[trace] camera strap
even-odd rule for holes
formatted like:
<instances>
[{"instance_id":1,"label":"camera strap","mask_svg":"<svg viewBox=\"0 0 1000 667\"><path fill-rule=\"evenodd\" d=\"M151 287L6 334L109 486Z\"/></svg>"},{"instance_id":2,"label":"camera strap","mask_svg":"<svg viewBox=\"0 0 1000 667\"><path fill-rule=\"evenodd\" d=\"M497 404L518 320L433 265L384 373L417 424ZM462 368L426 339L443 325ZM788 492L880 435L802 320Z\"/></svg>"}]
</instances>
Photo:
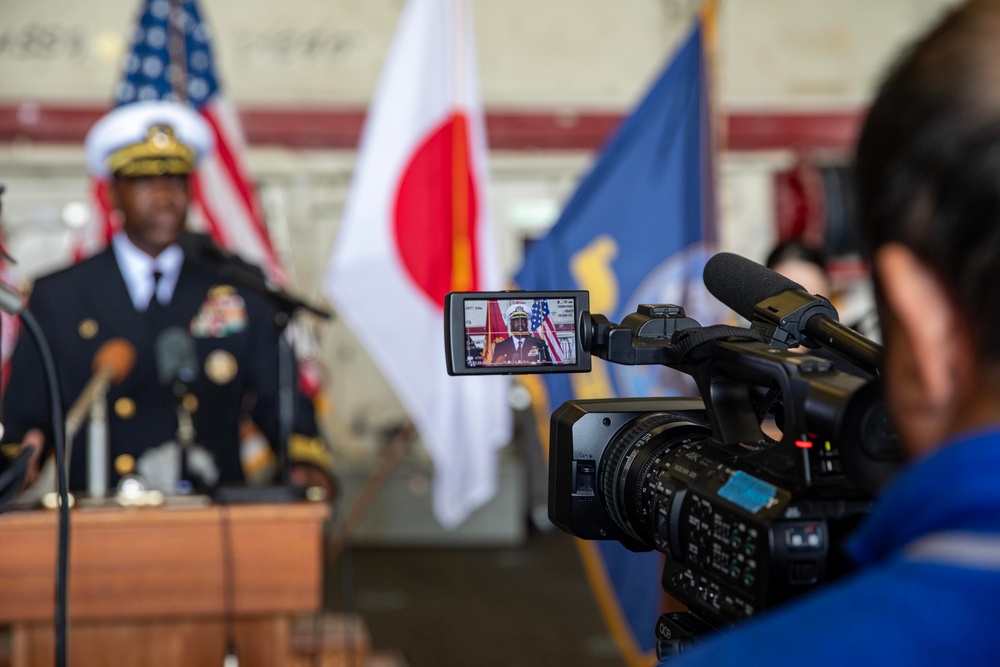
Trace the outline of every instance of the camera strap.
<instances>
[{"instance_id":1,"label":"camera strap","mask_svg":"<svg viewBox=\"0 0 1000 667\"><path fill-rule=\"evenodd\" d=\"M673 351L677 354L676 362L681 363L688 361L687 356L703 344L720 340L747 340L765 343L767 342L759 331L752 329L727 325L713 325L713 326L682 329L675 332L672 338Z\"/></svg>"}]
</instances>

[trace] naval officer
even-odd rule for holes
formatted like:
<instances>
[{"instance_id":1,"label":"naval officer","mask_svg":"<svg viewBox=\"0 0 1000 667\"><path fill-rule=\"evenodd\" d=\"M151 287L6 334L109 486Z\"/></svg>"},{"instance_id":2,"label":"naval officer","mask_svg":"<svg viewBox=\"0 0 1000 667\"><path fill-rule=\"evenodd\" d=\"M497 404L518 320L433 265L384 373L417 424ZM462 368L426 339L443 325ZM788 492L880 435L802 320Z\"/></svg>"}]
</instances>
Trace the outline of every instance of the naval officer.
<instances>
[{"instance_id":1,"label":"naval officer","mask_svg":"<svg viewBox=\"0 0 1000 667\"><path fill-rule=\"evenodd\" d=\"M112 487L122 475L143 472L143 462L168 460L162 453L178 442L178 409L191 416L194 432L192 463L206 486L233 485L245 481L240 452L240 428L251 420L274 448L278 438L278 336L273 305L265 296L221 279L216 261L184 228L191 195L189 178L202 158L212 150L212 134L205 120L188 106L164 100L119 106L96 123L86 139L87 166L94 175L109 178L110 198L122 225L105 250L77 264L36 281L28 305L48 339L54 355L64 411L69 408L91 377L94 357L110 339L123 339L135 347L135 363L126 377L107 392L107 411L109 482ZM4 441L43 450L52 444L51 417L38 347L30 337L22 335L12 355L9 383L4 396ZM329 452L318 435L310 407L304 400L296 400L297 415L289 445L293 483L332 487ZM162 382L158 374L157 342L168 328L188 333L193 343L195 366L178 397L175 384ZM71 446L70 489L83 489L86 483L86 428Z\"/></svg>"}]
</instances>

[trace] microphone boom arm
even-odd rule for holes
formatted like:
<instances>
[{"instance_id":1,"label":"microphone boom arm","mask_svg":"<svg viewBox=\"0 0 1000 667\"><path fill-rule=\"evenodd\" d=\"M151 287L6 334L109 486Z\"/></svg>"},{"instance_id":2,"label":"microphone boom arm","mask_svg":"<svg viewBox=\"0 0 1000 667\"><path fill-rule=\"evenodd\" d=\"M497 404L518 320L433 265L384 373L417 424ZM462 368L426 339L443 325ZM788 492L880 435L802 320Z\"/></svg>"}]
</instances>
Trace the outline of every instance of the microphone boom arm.
<instances>
[{"instance_id":1,"label":"microphone boom arm","mask_svg":"<svg viewBox=\"0 0 1000 667\"><path fill-rule=\"evenodd\" d=\"M329 311L307 302L283 290L276 288L269 284L265 277L232 261L222 261L217 268L219 276L229 280L240 286L257 292L271 300L277 310L286 314L290 317L295 311L301 308L323 319L330 319L332 315Z\"/></svg>"},{"instance_id":2,"label":"microphone boom arm","mask_svg":"<svg viewBox=\"0 0 1000 667\"><path fill-rule=\"evenodd\" d=\"M805 331L823 347L848 360L861 369L877 377L880 373L879 369L883 358L883 346L867 338L861 334L836 321L824 318L810 318L805 325Z\"/></svg>"},{"instance_id":3,"label":"microphone boom arm","mask_svg":"<svg viewBox=\"0 0 1000 667\"><path fill-rule=\"evenodd\" d=\"M811 348L822 347L849 361L862 370L874 376L878 376L882 358L883 347L839 322L837 311L828 300L812 295L800 289L788 289L763 301L754 306L751 327L762 333L773 346L788 347L796 342Z\"/></svg>"},{"instance_id":4,"label":"microphone boom arm","mask_svg":"<svg viewBox=\"0 0 1000 667\"><path fill-rule=\"evenodd\" d=\"M751 328L760 331L772 345L786 348L798 344L814 348L820 344L808 336L804 324L819 314L835 321L839 318L837 312L830 302L824 298L820 299L800 289L788 289L772 296L754 305L751 321Z\"/></svg>"}]
</instances>

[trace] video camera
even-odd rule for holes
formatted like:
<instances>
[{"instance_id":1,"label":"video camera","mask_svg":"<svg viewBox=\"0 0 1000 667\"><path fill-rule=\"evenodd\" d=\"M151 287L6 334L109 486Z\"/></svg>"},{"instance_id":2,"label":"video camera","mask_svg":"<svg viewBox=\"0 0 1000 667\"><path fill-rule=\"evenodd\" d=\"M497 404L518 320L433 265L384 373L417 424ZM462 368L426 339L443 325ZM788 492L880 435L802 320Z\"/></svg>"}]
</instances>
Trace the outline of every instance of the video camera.
<instances>
[{"instance_id":1,"label":"video camera","mask_svg":"<svg viewBox=\"0 0 1000 667\"><path fill-rule=\"evenodd\" d=\"M688 613L665 613L656 625L660 658L681 651L691 640L769 608L851 569L842 547L845 537L870 507L872 496L902 460L882 399L878 377L881 347L838 322L836 310L825 298L808 294L800 285L737 255L721 253L708 260L703 277L710 292L752 323L750 327L702 326L676 305L641 305L618 325L590 311L586 291L449 293L444 304L449 374L542 373L590 370L590 355L623 365L661 364L692 376L701 397L569 400L553 412L550 425L549 516L564 531L587 540L615 539L633 551L656 549L665 555L663 589L688 607ZM530 334L558 352L545 362L495 363L492 352L509 332L490 324L490 310L515 301L532 307ZM799 345L820 349L815 355L788 351Z\"/></svg>"}]
</instances>

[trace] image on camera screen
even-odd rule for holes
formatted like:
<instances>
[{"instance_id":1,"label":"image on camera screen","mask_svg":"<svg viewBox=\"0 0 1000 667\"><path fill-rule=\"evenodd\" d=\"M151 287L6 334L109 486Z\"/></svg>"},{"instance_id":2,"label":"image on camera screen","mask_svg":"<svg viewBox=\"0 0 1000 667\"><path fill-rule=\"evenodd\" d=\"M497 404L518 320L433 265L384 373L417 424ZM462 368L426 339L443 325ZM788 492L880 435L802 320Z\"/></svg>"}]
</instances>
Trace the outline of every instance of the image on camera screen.
<instances>
[{"instance_id":1,"label":"image on camera screen","mask_svg":"<svg viewBox=\"0 0 1000 667\"><path fill-rule=\"evenodd\" d=\"M466 355L465 360L466 368L558 366L577 365L576 332L577 315L574 298L500 298L496 299L466 299L464 305Z\"/></svg>"}]
</instances>

